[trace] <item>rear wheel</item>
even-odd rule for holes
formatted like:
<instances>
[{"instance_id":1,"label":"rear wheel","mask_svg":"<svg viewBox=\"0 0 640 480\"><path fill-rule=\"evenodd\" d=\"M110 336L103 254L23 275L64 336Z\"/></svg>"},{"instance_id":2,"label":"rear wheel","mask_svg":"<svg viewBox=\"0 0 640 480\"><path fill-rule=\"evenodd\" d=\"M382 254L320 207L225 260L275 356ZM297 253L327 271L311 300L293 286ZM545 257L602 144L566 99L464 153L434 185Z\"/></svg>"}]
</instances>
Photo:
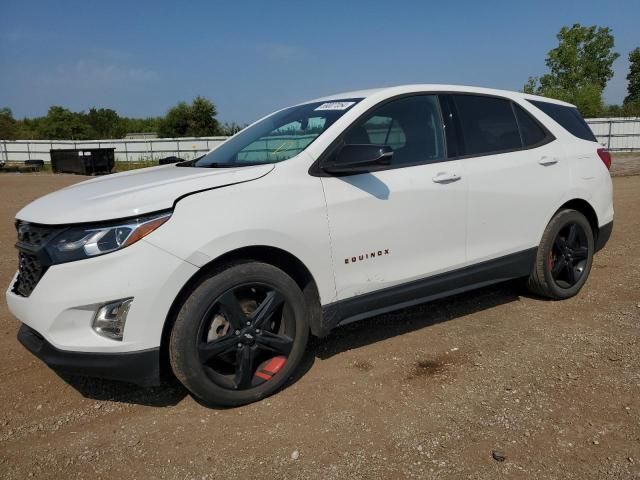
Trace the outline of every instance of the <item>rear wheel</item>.
<instances>
[{"instance_id":1,"label":"rear wheel","mask_svg":"<svg viewBox=\"0 0 640 480\"><path fill-rule=\"evenodd\" d=\"M535 267L528 280L528 287L533 293L554 299L564 299L572 297L578 293L587 280L592 265L594 249L594 235L589 222L584 215L575 210L566 209L558 212L552 219L545 230L537 254Z\"/></svg>"},{"instance_id":2,"label":"rear wheel","mask_svg":"<svg viewBox=\"0 0 640 480\"><path fill-rule=\"evenodd\" d=\"M257 262L249 262L235 265L204 280L187 299L178 314L170 339L170 360L176 377L196 396L207 403L225 406L236 406L252 402L269 395L285 384L302 359L307 342L309 332L302 293L296 283L282 271L270 265Z\"/></svg>"}]
</instances>

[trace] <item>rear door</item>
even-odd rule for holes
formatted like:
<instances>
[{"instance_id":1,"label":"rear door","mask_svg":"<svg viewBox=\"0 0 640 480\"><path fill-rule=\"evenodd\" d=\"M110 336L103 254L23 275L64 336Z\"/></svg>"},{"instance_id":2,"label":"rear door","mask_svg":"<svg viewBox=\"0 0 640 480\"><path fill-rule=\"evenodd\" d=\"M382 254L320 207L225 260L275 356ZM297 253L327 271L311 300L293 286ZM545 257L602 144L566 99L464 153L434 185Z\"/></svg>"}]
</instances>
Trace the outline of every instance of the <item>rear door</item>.
<instances>
[{"instance_id":1,"label":"rear door","mask_svg":"<svg viewBox=\"0 0 640 480\"><path fill-rule=\"evenodd\" d=\"M463 163L468 186L467 239L467 257L470 264L528 250L538 245L540 232L548 220L549 213L561 199L570 179L569 167L552 136L537 120L522 107L509 99L494 96L463 94L452 94L445 100L451 109L450 114L456 128L459 157Z\"/></svg>"}]
</instances>

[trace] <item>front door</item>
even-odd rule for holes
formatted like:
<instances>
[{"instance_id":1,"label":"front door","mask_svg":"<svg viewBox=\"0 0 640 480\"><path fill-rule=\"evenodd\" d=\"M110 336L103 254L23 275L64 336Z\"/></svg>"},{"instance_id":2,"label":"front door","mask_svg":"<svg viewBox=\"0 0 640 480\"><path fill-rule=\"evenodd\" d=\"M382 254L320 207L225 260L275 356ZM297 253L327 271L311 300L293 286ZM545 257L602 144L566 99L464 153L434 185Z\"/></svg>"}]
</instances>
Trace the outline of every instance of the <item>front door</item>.
<instances>
[{"instance_id":1,"label":"front door","mask_svg":"<svg viewBox=\"0 0 640 480\"><path fill-rule=\"evenodd\" d=\"M339 177L323 177L322 181L327 202L334 269L338 300L369 293L460 267L465 264L466 208L467 184L460 160L447 161L440 108L437 95L416 95L386 102L350 127L344 136L343 144L373 144L390 146L394 152L391 166L383 171Z\"/></svg>"}]
</instances>

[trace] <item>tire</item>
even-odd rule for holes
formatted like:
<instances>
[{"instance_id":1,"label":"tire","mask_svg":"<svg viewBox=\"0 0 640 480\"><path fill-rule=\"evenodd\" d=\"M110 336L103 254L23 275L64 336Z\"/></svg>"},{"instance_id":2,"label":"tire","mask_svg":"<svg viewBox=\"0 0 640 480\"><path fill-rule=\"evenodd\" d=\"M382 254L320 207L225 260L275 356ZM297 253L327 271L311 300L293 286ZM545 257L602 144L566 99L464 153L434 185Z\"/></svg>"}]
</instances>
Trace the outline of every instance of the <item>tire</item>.
<instances>
[{"instance_id":1,"label":"tire","mask_svg":"<svg viewBox=\"0 0 640 480\"><path fill-rule=\"evenodd\" d=\"M271 265L258 262L246 262L229 266L202 280L182 305L171 332L169 347L170 362L176 377L191 393L205 404L232 407L254 402L272 394L286 383L303 358L309 335L309 328L303 295L297 284L283 271Z\"/></svg>"},{"instance_id":2,"label":"tire","mask_svg":"<svg viewBox=\"0 0 640 480\"><path fill-rule=\"evenodd\" d=\"M592 266L595 242L593 231L589 222L583 214L575 210L569 209L564 209L557 212L547 226L543 234L541 242L538 248L534 269L527 280L527 287L532 293L545 297L558 300L565 299L575 296L585 284Z\"/></svg>"}]
</instances>

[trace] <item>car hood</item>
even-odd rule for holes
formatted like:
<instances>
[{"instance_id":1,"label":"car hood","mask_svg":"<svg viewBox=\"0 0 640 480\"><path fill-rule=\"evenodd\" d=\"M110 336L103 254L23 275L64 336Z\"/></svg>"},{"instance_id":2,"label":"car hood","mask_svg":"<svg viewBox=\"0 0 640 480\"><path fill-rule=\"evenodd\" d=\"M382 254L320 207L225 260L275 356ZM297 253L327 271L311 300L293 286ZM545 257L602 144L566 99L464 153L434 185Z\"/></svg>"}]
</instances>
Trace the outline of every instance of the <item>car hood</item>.
<instances>
[{"instance_id":1,"label":"car hood","mask_svg":"<svg viewBox=\"0 0 640 480\"><path fill-rule=\"evenodd\" d=\"M42 197L29 204L17 213L16 218L28 222L52 225L93 222L135 216L165 209L171 208L176 200L191 193L254 180L268 174L275 166L270 164L232 168L207 168L179 167L172 165L140 169L96 178L70 186Z\"/></svg>"}]
</instances>

